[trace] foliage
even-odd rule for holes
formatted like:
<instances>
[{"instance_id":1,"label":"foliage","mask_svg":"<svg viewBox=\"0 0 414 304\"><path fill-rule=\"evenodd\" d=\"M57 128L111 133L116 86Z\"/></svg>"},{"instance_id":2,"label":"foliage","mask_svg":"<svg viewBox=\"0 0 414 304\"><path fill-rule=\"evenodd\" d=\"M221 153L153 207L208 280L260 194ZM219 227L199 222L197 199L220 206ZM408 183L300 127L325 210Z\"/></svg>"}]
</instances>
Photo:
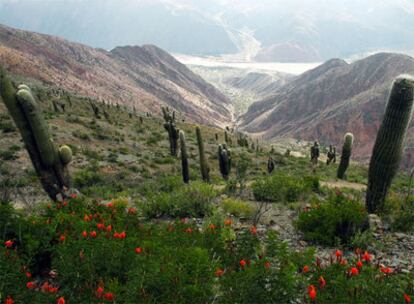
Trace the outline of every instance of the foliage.
<instances>
[{"instance_id":1,"label":"foliage","mask_svg":"<svg viewBox=\"0 0 414 304\"><path fill-rule=\"evenodd\" d=\"M297 228L304 233L305 238L322 244L333 245L339 242L344 244L348 243L357 232L365 229L367 224L367 213L364 207L360 202L346 198L344 195L339 193L328 198L326 202L314 201L310 210L306 210L300 213L299 217L296 223Z\"/></svg>"},{"instance_id":2,"label":"foliage","mask_svg":"<svg viewBox=\"0 0 414 304\"><path fill-rule=\"evenodd\" d=\"M246 202L237 199L229 198L227 199L226 199L221 202L221 206L225 212L234 216L238 217L251 218L254 212L254 208L251 205Z\"/></svg>"}]
</instances>

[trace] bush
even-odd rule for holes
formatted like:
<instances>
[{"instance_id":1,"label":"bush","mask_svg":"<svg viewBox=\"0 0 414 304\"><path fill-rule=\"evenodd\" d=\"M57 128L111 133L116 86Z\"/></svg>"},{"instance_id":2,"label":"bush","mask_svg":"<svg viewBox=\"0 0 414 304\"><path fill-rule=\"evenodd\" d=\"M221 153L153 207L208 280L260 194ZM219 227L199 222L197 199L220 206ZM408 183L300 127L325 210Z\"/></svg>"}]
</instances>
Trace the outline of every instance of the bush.
<instances>
[{"instance_id":1,"label":"bush","mask_svg":"<svg viewBox=\"0 0 414 304\"><path fill-rule=\"evenodd\" d=\"M239 217L249 218L253 215L254 211L254 208L246 202L240 200L229 198L222 201L221 204L222 207L225 212L234 216Z\"/></svg>"},{"instance_id":2,"label":"bush","mask_svg":"<svg viewBox=\"0 0 414 304\"><path fill-rule=\"evenodd\" d=\"M342 193L334 196L330 196L326 202L313 201L312 208L308 211L301 212L295 226L303 232L306 239L322 244L330 245L334 245L338 242L345 244L349 243L351 239L358 231L362 231L367 228L367 213L364 207L360 202L347 199Z\"/></svg>"},{"instance_id":3,"label":"bush","mask_svg":"<svg viewBox=\"0 0 414 304\"><path fill-rule=\"evenodd\" d=\"M143 205L143 212L146 217L151 218L155 218L164 216L177 217L202 217L211 214L212 208L212 201L217 195L217 193L212 186L201 182L195 182L188 185L184 185L168 193L164 192L151 195Z\"/></svg>"},{"instance_id":4,"label":"bush","mask_svg":"<svg viewBox=\"0 0 414 304\"><path fill-rule=\"evenodd\" d=\"M319 178L312 176L299 177L291 175L288 175L278 172L276 174L260 179L252 185L253 192L255 199L259 201L280 202L293 202L299 200L303 196L308 194L312 191L319 191Z\"/></svg>"},{"instance_id":5,"label":"bush","mask_svg":"<svg viewBox=\"0 0 414 304\"><path fill-rule=\"evenodd\" d=\"M386 200L385 205L383 212L383 217L388 220L393 231L399 231L406 232L413 231L414 227L414 197L410 196L408 197L404 195L403 197L394 193L391 193Z\"/></svg>"}]
</instances>

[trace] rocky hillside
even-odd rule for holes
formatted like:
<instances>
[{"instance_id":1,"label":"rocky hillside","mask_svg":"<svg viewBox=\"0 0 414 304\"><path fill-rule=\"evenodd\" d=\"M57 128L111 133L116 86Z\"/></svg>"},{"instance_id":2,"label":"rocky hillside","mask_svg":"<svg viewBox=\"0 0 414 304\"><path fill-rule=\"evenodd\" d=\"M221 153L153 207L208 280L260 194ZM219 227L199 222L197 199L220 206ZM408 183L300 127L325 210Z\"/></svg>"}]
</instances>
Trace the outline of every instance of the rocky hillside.
<instances>
[{"instance_id":1,"label":"rocky hillside","mask_svg":"<svg viewBox=\"0 0 414 304\"><path fill-rule=\"evenodd\" d=\"M220 126L225 125L231 117L228 109L230 101L216 89L171 56L166 52L152 45L128 47L118 47L110 51L92 48L81 44L70 42L61 38L14 29L0 25L0 64L5 66L12 73L37 79L49 84L58 85L66 90L93 98L107 101L113 104L118 103L153 113L159 113L161 106L167 105L182 113L187 119L201 123Z\"/></svg>"},{"instance_id":2,"label":"rocky hillside","mask_svg":"<svg viewBox=\"0 0 414 304\"><path fill-rule=\"evenodd\" d=\"M249 132L260 134L265 138L290 137L307 140L318 140L325 144L334 144L341 146L342 136L347 132L353 132L356 138L355 149L355 157L361 160L368 160L385 107L389 90L393 79L401 73L414 73L414 59L408 56L389 53L380 53L350 64L338 59L331 60L318 67L299 76L284 86L274 92L273 96L253 104L242 118L242 127ZM414 139L413 132L408 131L408 135L405 164L411 164L414 160Z\"/></svg>"}]
</instances>

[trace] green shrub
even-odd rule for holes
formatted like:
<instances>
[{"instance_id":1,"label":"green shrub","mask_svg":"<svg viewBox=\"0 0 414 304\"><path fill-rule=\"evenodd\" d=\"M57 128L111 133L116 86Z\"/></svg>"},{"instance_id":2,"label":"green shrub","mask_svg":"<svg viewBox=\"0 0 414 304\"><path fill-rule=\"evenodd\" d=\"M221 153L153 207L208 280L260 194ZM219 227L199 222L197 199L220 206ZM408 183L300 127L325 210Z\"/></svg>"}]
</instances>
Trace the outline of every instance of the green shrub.
<instances>
[{"instance_id":1,"label":"green shrub","mask_svg":"<svg viewBox=\"0 0 414 304\"><path fill-rule=\"evenodd\" d=\"M383 212L383 217L390 222L391 229L394 231L399 231L406 232L413 231L414 227L414 196L399 195L394 193L390 193L386 200Z\"/></svg>"},{"instance_id":2,"label":"green shrub","mask_svg":"<svg viewBox=\"0 0 414 304\"><path fill-rule=\"evenodd\" d=\"M221 206L226 213L239 217L249 218L253 215L254 211L254 209L251 205L246 202L239 200L231 198L227 198L229 199L226 199L221 202Z\"/></svg>"},{"instance_id":3,"label":"green shrub","mask_svg":"<svg viewBox=\"0 0 414 304\"><path fill-rule=\"evenodd\" d=\"M280 202L293 202L299 200L303 196L309 194L310 192L319 190L319 178L314 176L299 177L291 175L288 175L278 172L273 175L259 179L252 186L253 192L255 199L259 201Z\"/></svg>"},{"instance_id":4,"label":"green shrub","mask_svg":"<svg viewBox=\"0 0 414 304\"><path fill-rule=\"evenodd\" d=\"M329 245L334 245L338 242L345 244L349 243L352 237L358 232L367 228L367 213L364 207L360 202L347 199L342 193L334 196L330 196L326 202L313 201L312 208L308 211L301 212L295 226L303 232L306 239L319 243Z\"/></svg>"},{"instance_id":5,"label":"green shrub","mask_svg":"<svg viewBox=\"0 0 414 304\"><path fill-rule=\"evenodd\" d=\"M212 208L212 201L217 195L217 191L210 185L200 182L196 182L177 188L173 191L168 193L164 192L151 195L148 198L147 202L143 204L143 214L149 218L155 218L164 216L177 217L202 217L211 214Z\"/></svg>"},{"instance_id":6,"label":"green shrub","mask_svg":"<svg viewBox=\"0 0 414 304\"><path fill-rule=\"evenodd\" d=\"M103 179L101 175L97 172L96 168L86 168L88 169L81 170L75 173L74 176L73 180L74 182L74 186L80 189L87 187L93 186L95 185L103 182Z\"/></svg>"}]
</instances>

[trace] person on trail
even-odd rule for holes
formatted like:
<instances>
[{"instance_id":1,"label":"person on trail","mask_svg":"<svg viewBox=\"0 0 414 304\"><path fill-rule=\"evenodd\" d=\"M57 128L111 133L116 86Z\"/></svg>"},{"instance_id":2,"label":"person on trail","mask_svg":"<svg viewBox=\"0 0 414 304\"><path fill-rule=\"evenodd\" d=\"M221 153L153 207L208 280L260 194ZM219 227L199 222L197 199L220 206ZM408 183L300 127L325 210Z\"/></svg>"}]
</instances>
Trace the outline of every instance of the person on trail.
<instances>
[{"instance_id":1,"label":"person on trail","mask_svg":"<svg viewBox=\"0 0 414 304\"><path fill-rule=\"evenodd\" d=\"M315 141L313 146L311 148L311 162L313 166L316 166L318 163L318 159L320 155L319 151L319 147L318 142Z\"/></svg>"}]
</instances>

